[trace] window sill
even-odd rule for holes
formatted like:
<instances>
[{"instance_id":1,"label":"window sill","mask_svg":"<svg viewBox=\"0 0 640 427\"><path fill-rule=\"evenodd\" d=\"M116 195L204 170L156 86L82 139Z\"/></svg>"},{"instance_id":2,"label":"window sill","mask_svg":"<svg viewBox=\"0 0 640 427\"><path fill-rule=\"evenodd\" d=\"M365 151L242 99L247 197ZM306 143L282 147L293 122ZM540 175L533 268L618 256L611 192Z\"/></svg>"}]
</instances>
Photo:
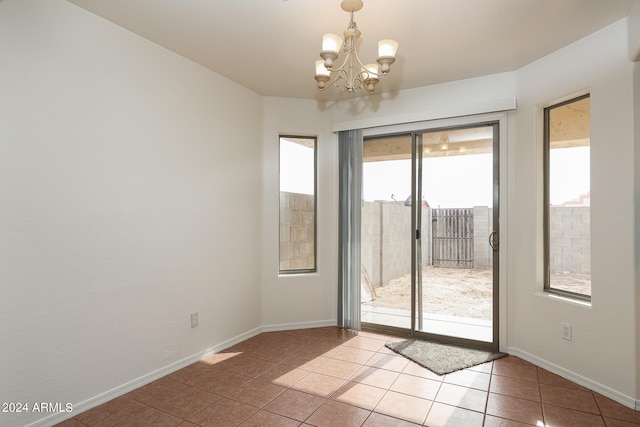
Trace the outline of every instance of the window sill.
<instances>
[{"instance_id":1,"label":"window sill","mask_svg":"<svg viewBox=\"0 0 640 427\"><path fill-rule=\"evenodd\" d=\"M285 277L292 277L311 276L315 276L319 275L317 270L314 271L303 271L295 272L297 271L287 272L279 272L278 277L282 278Z\"/></svg>"},{"instance_id":2,"label":"window sill","mask_svg":"<svg viewBox=\"0 0 640 427\"><path fill-rule=\"evenodd\" d=\"M544 292L538 292L534 295L542 298L552 301L571 304L579 307L591 309L592 307L592 302L575 299L567 296L559 295L542 291Z\"/></svg>"}]
</instances>

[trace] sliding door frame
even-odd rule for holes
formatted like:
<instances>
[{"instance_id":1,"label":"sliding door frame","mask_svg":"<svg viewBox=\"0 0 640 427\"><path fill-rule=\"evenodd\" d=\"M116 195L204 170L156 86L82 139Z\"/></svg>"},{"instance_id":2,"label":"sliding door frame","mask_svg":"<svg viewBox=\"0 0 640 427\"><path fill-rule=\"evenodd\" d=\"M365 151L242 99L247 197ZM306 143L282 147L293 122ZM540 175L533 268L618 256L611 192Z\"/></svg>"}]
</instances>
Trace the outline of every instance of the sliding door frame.
<instances>
[{"instance_id":1,"label":"sliding door frame","mask_svg":"<svg viewBox=\"0 0 640 427\"><path fill-rule=\"evenodd\" d=\"M412 269L411 316L411 329L400 328L363 322L362 327L367 330L434 340L498 351L505 340L506 292L500 292L507 274L500 269L500 259L506 259L506 246L504 236L506 236L506 222L502 225L499 218L507 212L501 195L506 193L506 189L501 186L501 178L507 167L500 168L507 159L501 136L506 135L506 113L489 114L419 123L388 126L363 130L363 136L367 139L397 135L412 135L412 238L411 253ZM493 297L492 342L478 341L455 337L439 335L421 331L422 313L421 298L417 298L419 288L421 284L421 271L418 270L421 247L421 203L420 197L422 182L422 158L416 154L422 153L422 134L426 133L475 127L478 126L493 126L493 177L492 181L493 205L493 231L497 234L496 245L493 255ZM498 252L501 242L503 250Z\"/></svg>"},{"instance_id":2,"label":"sliding door frame","mask_svg":"<svg viewBox=\"0 0 640 427\"><path fill-rule=\"evenodd\" d=\"M423 142L422 133L418 132L411 132L412 148L412 157L411 162L412 166L411 221L411 256L411 324L410 335L413 335L415 331L423 328L423 305L422 260L422 242L421 238L422 230L422 164Z\"/></svg>"},{"instance_id":3,"label":"sliding door frame","mask_svg":"<svg viewBox=\"0 0 640 427\"><path fill-rule=\"evenodd\" d=\"M418 288L422 289L421 274L421 259L419 259L422 243L420 238L422 234L421 224L421 204L418 199L421 194L422 168L422 156L415 158L416 153L422 153L422 134L487 126L492 127L492 231L498 235L498 242L500 237L500 125L498 121L473 122L463 125L439 127L416 131L420 137L415 143L419 144L419 149L414 155L414 179L415 189L421 193L412 193L412 210L413 229L415 233L412 246L412 325L410 333L412 337L496 351L500 348L500 294L499 243L492 251L492 341L488 342L426 332L422 330L422 319L423 315L422 302L420 296L415 303Z\"/></svg>"}]
</instances>

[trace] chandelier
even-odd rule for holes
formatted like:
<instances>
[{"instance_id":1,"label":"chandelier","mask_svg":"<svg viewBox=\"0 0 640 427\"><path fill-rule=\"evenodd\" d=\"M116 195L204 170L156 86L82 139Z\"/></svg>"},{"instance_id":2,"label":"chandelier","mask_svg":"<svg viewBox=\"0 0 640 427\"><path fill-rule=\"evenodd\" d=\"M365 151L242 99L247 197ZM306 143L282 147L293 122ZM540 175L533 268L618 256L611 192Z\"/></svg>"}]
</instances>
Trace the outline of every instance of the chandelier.
<instances>
[{"instance_id":1,"label":"chandelier","mask_svg":"<svg viewBox=\"0 0 640 427\"><path fill-rule=\"evenodd\" d=\"M316 70L315 79L321 91L332 86L341 87L343 91L353 93L364 87L371 93L373 93L380 77L388 74L390 67L395 61L395 56L398 46L396 41L388 39L378 41L378 54L377 63L363 65L356 50L356 43L361 34L354 21L354 12L359 11L363 6L362 0L343 0L340 5L343 10L350 13L350 20L347 28L341 37L332 33L324 34L322 44L321 59L316 61ZM333 63L338 59L341 52L345 55L342 65L337 66Z\"/></svg>"}]
</instances>

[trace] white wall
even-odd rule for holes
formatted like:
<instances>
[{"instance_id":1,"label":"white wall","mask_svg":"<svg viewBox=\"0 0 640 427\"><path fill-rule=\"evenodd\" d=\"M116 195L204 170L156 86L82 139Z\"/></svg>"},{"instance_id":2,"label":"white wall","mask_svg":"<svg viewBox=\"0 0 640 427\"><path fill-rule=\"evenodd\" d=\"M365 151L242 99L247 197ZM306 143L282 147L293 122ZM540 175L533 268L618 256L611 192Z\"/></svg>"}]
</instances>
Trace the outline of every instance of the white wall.
<instances>
[{"instance_id":1,"label":"white wall","mask_svg":"<svg viewBox=\"0 0 640 427\"><path fill-rule=\"evenodd\" d=\"M492 75L395 92L349 99L343 101L332 107L334 127L340 129L359 127L363 128L445 118L500 111L503 105L507 105L514 99L514 86L515 82L513 72ZM385 84L383 78L379 85ZM390 73L389 78L394 78Z\"/></svg>"},{"instance_id":2,"label":"white wall","mask_svg":"<svg viewBox=\"0 0 640 427\"><path fill-rule=\"evenodd\" d=\"M636 286L635 293L636 321L636 350L637 358L640 359L640 266L640 217L637 212L640 212L640 61L634 64L634 102L633 117L635 118L634 127L634 192L635 200L634 207L635 217L634 240L635 244L634 248L635 262L635 282ZM636 400L640 400L640 362L638 362L636 373L637 377L636 384ZM640 410L640 406L636 408Z\"/></svg>"},{"instance_id":3,"label":"white wall","mask_svg":"<svg viewBox=\"0 0 640 427\"><path fill-rule=\"evenodd\" d=\"M636 382L638 365L636 316L638 308L635 302L634 209L633 76L627 53L626 20L622 20L552 54L524 67L517 72L518 109L514 136L514 168L517 172L511 185L514 197L509 245L513 254L509 268L509 350L545 367L571 375L578 381L629 405L638 399ZM542 108L550 104L584 92L591 92L591 215L592 305L586 306L552 298L543 293L541 232L542 180ZM561 322L573 324L573 342L561 340Z\"/></svg>"},{"instance_id":4,"label":"white wall","mask_svg":"<svg viewBox=\"0 0 640 427\"><path fill-rule=\"evenodd\" d=\"M632 61L640 61L640 0L636 0L634 5L630 11L628 17L628 45L629 59Z\"/></svg>"},{"instance_id":5,"label":"white wall","mask_svg":"<svg viewBox=\"0 0 640 427\"><path fill-rule=\"evenodd\" d=\"M330 112L319 109L316 101L285 98L265 97L263 103L264 118L263 127L263 205L262 226L263 230L262 247L262 324L266 329L324 325L335 325L337 320L337 263L338 259L337 244L337 218L338 190L337 183L337 135L331 132ZM279 135L317 137L317 259L317 272L312 274L279 275Z\"/></svg>"},{"instance_id":6,"label":"white wall","mask_svg":"<svg viewBox=\"0 0 640 427\"><path fill-rule=\"evenodd\" d=\"M259 95L62 0L5 0L0 3L0 307L0 402L70 402L78 409L83 401L90 399L259 327L261 323L260 278L261 225L254 212L261 207L262 149L262 102ZM1 426L24 425L49 414L1 415ZM190 329L190 313L198 311L201 326Z\"/></svg>"}]
</instances>

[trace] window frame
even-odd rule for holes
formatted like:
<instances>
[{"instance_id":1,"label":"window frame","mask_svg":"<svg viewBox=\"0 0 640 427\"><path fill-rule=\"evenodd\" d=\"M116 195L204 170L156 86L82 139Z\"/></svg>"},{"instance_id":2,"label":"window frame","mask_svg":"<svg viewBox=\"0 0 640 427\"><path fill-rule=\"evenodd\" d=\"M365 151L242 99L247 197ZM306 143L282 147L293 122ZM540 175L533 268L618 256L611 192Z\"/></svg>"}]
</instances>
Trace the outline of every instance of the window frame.
<instances>
[{"instance_id":1,"label":"window frame","mask_svg":"<svg viewBox=\"0 0 640 427\"><path fill-rule=\"evenodd\" d=\"M317 213L318 189L318 140L317 136L282 134L278 136L278 231L278 269L279 275L309 274L318 272L318 257L317 253L318 243L318 217ZM282 164L281 147L283 139L300 139L313 141L313 235L313 268L293 268L283 269L280 267L281 259L282 233L281 232L282 222L281 194L280 181Z\"/></svg>"},{"instance_id":2,"label":"window frame","mask_svg":"<svg viewBox=\"0 0 640 427\"><path fill-rule=\"evenodd\" d=\"M551 247L551 233L550 216L551 212L550 195L550 142L550 116L553 109L577 102L590 97L590 93L586 93L560 102L549 105L543 109L543 197L544 201L543 208L543 274L544 278L543 291L555 295L585 302L591 302L592 294L585 294L552 287L551 278L551 265L550 261ZM591 152L591 142L589 142L589 148ZM592 118L589 114L589 122Z\"/></svg>"}]
</instances>

